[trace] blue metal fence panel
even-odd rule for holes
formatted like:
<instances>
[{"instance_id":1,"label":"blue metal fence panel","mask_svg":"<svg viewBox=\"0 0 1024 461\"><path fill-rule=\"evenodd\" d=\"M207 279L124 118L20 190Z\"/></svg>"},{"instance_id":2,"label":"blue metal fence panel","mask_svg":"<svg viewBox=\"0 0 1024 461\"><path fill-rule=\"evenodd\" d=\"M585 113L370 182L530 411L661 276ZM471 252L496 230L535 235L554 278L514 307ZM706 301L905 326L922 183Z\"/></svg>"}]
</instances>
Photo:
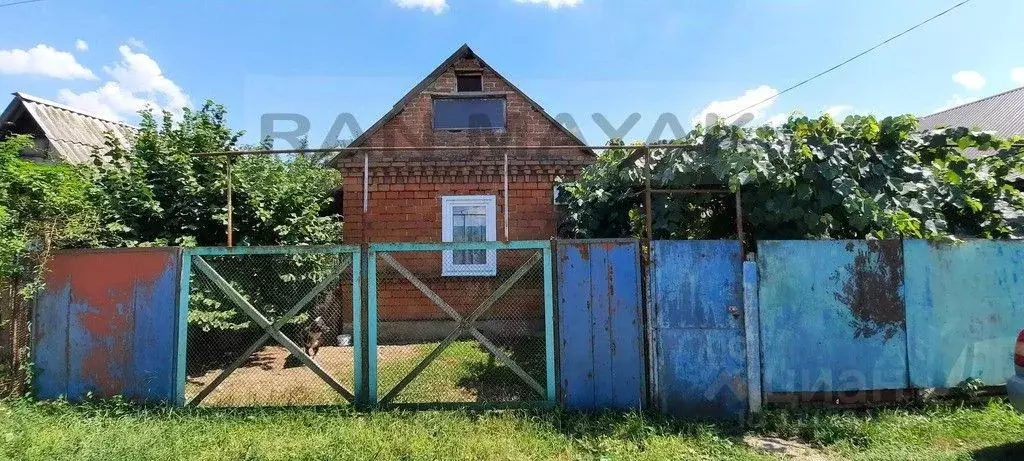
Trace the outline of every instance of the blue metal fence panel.
<instances>
[{"instance_id":1,"label":"blue metal fence panel","mask_svg":"<svg viewBox=\"0 0 1024 461\"><path fill-rule=\"evenodd\" d=\"M639 243L632 241L563 241L558 244L558 284L561 394L563 405L568 408L586 410L603 409L642 409L645 381L640 261Z\"/></svg>"},{"instance_id":2,"label":"blue metal fence panel","mask_svg":"<svg viewBox=\"0 0 1024 461\"><path fill-rule=\"evenodd\" d=\"M758 245L758 263L760 275L759 304L760 311L764 390L768 393L789 392L820 392L907 388L906 325L902 247L901 241L760 241Z\"/></svg>"},{"instance_id":3,"label":"blue metal fence panel","mask_svg":"<svg viewBox=\"0 0 1024 461\"><path fill-rule=\"evenodd\" d=\"M38 297L33 313L31 356L33 371L32 388L36 397L44 399L56 398L67 394L68 371L67 354L69 340L68 335L69 310L71 295L71 286L67 283L56 285L52 281L61 279L51 269L46 288Z\"/></svg>"},{"instance_id":4,"label":"blue metal fence panel","mask_svg":"<svg viewBox=\"0 0 1024 461\"><path fill-rule=\"evenodd\" d=\"M675 415L714 417L743 415L747 408L746 355L742 322L739 318L742 308L741 244L736 241L654 241L651 248L650 280L648 296L654 312L654 333L655 363L652 370L656 384L655 394L662 411Z\"/></svg>"},{"instance_id":5,"label":"blue metal fence panel","mask_svg":"<svg viewBox=\"0 0 1024 461\"><path fill-rule=\"evenodd\" d=\"M1013 346L1017 334L1024 325L1024 241L971 241L954 245L941 245L918 240L905 242L907 325L911 383L916 387L951 388L968 378L976 378L988 385L1002 385L1014 373Z\"/></svg>"},{"instance_id":6,"label":"blue metal fence panel","mask_svg":"<svg viewBox=\"0 0 1024 461\"><path fill-rule=\"evenodd\" d=\"M176 385L177 299L181 250L174 248L98 251L78 251L59 253L49 262L46 286L36 305L33 356L35 364L33 385L39 398L55 398L62 395L75 401L91 394L101 397L120 395L136 401L174 403Z\"/></svg>"}]
</instances>

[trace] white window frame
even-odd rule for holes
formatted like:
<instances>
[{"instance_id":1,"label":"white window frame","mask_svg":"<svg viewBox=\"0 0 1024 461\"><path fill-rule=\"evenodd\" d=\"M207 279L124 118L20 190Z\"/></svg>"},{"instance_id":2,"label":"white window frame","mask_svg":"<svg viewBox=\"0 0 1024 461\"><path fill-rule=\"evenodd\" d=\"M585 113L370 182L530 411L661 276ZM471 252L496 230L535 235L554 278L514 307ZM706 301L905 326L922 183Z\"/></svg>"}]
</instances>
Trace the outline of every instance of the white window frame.
<instances>
[{"instance_id":1,"label":"white window frame","mask_svg":"<svg viewBox=\"0 0 1024 461\"><path fill-rule=\"evenodd\" d=\"M461 195L459 196L443 196L441 206L442 220L442 242L453 242L453 210L455 206L484 206L486 210L486 241L497 241L496 216L496 195ZM496 267L496 249L486 250L485 264L454 264L453 250L442 250L442 276L495 276L497 272Z\"/></svg>"}]
</instances>

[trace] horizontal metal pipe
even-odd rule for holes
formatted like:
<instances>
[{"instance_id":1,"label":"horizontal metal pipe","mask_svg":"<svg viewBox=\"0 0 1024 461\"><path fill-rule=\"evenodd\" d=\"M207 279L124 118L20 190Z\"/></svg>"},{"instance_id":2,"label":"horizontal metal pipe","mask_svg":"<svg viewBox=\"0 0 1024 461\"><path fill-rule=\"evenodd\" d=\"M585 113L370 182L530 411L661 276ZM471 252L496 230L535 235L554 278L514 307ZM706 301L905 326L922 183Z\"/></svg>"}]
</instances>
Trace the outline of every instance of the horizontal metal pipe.
<instances>
[{"instance_id":1,"label":"horizontal metal pipe","mask_svg":"<svg viewBox=\"0 0 1024 461\"><path fill-rule=\"evenodd\" d=\"M265 150L246 150L191 153L195 156L229 156L252 155L272 155L310 153L376 152L444 151L470 151L477 150L500 151L533 150L576 150L581 149L594 150L635 149L647 148L651 149L666 148L696 150L704 146L657 144L659 145L635 146L592 146L570 145L533 146L497 145L465 146L415 146L397 147L391 146L369 147L350 147L328 148L299 149Z\"/></svg>"},{"instance_id":2,"label":"horizontal metal pipe","mask_svg":"<svg viewBox=\"0 0 1024 461\"><path fill-rule=\"evenodd\" d=\"M723 189L657 189L652 189L650 193L667 194L734 194L731 190Z\"/></svg>"}]
</instances>

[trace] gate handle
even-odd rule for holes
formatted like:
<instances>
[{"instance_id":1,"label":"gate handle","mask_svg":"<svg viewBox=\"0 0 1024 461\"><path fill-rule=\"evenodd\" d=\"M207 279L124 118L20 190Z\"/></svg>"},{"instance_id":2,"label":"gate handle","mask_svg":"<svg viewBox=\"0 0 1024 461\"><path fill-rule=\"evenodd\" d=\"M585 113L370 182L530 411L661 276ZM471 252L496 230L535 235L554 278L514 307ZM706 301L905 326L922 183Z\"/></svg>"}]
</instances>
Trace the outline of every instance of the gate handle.
<instances>
[{"instance_id":1,"label":"gate handle","mask_svg":"<svg viewBox=\"0 0 1024 461\"><path fill-rule=\"evenodd\" d=\"M730 313L734 319L739 320L741 315L741 311L735 306L729 306L728 309L729 315Z\"/></svg>"}]
</instances>

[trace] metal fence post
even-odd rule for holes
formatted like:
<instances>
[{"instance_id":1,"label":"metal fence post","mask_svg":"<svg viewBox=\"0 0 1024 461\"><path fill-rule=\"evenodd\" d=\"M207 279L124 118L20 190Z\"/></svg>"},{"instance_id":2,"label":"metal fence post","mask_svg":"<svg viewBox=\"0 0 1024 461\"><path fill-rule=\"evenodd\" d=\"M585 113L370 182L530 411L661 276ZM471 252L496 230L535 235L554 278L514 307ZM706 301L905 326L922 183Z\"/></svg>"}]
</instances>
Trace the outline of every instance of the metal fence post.
<instances>
[{"instance_id":1,"label":"metal fence post","mask_svg":"<svg viewBox=\"0 0 1024 461\"><path fill-rule=\"evenodd\" d=\"M556 392L556 388L554 330L554 314L552 256L552 251L551 242L543 248L543 272L545 323L546 361L546 384L547 400L552 403L557 401Z\"/></svg>"},{"instance_id":2,"label":"metal fence post","mask_svg":"<svg viewBox=\"0 0 1024 461\"><path fill-rule=\"evenodd\" d=\"M360 245L360 251L352 253L352 280L351 284L352 296L354 371L353 377L355 401L357 405L365 405L369 401L366 394L367 384L365 370L367 369L366 356L366 306L364 302L365 284L366 255L367 245Z\"/></svg>"},{"instance_id":3,"label":"metal fence post","mask_svg":"<svg viewBox=\"0 0 1024 461\"><path fill-rule=\"evenodd\" d=\"M744 320L746 343L748 395L749 414L760 412L762 404L762 387L761 382L762 376L760 352L760 319L758 299L758 269L756 261L744 261L743 266L743 280Z\"/></svg>"},{"instance_id":4,"label":"metal fence post","mask_svg":"<svg viewBox=\"0 0 1024 461\"><path fill-rule=\"evenodd\" d=\"M364 307L366 331L365 356L365 369L362 378L366 380L365 403L370 406L376 406L378 402L377 391L378 384L377 373L377 316L377 269L376 252L370 248L369 244L363 244L364 257L362 262L364 266L365 294L366 303Z\"/></svg>"},{"instance_id":5,"label":"metal fence post","mask_svg":"<svg viewBox=\"0 0 1024 461\"><path fill-rule=\"evenodd\" d=\"M186 361L187 351L188 309L189 303L191 274L192 252L187 248L182 248L179 253L181 259L179 280L177 332L177 337L175 351L176 364L175 383L175 406L185 406L185 385L187 377Z\"/></svg>"}]
</instances>

